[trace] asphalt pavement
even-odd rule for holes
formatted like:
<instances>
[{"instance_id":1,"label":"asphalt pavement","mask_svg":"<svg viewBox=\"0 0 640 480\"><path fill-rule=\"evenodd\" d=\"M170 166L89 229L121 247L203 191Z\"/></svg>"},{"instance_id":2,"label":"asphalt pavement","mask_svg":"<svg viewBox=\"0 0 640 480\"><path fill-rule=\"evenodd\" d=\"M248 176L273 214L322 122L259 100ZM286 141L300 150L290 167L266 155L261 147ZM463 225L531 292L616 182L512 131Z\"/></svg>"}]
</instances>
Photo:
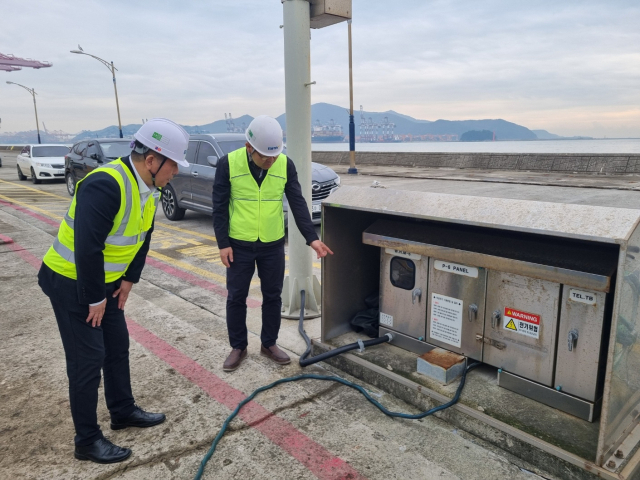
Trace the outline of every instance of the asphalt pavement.
<instances>
[{"instance_id":1,"label":"asphalt pavement","mask_svg":"<svg viewBox=\"0 0 640 480\"><path fill-rule=\"evenodd\" d=\"M64 355L51 305L37 285L36 273L71 199L62 181L37 185L17 179L14 152L3 152L0 179L0 365L0 477L15 479L191 479L223 422L240 400L262 385L305 372L328 374L321 364L301 369L296 360L306 347L297 332L297 321L283 319L279 345L293 357L290 366L278 366L259 355L260 309L261 299L258 276L253 280L248 303L249 357L235 373L222 372L222 363L229 351L225 319L225 274L209 216L188 211L183 222L169 222L159 210L147 263L140 283L134 286L125 309L131 338L130 353L133 389L137 404L148 410L166 412L167 422L151 429L108 430L109 416L101 396L98 417L105 434L115 443L133 448L132 458L120 464L100 465L73 459L73 426L70 418ZM204 478L215 479L420 479L533 479L537 473L553 478L504 451L433 417L418 421L386 418L355 391L332 383L307 380L277 387L258 396L232 424L206 469ZM389 409L415 413L415 409L390 395L345 375L363 385ZM450 190L462 182L440 180L438 185L422 178L423 188ZM320 319L305 321L305 327L312 339L320 336ZM375 177L379 181L401 189L415 180ZM343 177L343 184L371 184L372 176ZM487 184L477 181L476 190L487 189ZM314 272L320 277L320 263L314 263ZM490 185L497 192L502 186Z\"/></svg>"}]
</instances>

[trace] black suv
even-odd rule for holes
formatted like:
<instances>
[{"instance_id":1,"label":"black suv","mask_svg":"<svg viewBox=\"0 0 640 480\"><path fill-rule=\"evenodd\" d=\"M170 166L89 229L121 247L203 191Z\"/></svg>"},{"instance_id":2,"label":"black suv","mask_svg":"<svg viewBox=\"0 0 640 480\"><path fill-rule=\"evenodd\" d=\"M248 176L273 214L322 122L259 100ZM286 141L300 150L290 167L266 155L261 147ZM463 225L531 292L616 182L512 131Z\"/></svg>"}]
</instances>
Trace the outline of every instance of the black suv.
<instances>
[{"instance_id":1,"label":"black suv","mask_svg":"<svg viewBox=\"0 0 640 480\"><path fill-rule=\"evenodd\" d=\"M109 138L105 139L100 139L82 140L73 145L70 151L65 157L65 177L67 188L69 195L73 196L75 192L76 183L93 170L120 157L124 157L130 154L131 150L130 146L131 140L115 138Z\"/></svg>"}]
</instances>

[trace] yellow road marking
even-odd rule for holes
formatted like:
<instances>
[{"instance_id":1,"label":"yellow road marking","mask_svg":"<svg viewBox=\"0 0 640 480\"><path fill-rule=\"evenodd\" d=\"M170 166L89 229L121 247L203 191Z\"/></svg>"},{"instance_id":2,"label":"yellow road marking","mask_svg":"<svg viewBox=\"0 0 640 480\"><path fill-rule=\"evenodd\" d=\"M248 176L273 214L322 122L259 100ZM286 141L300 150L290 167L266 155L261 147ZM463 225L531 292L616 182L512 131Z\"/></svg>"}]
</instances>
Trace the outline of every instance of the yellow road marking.
<instances>
[{"instance_id":1,"label":"yellow road marking","mask_svg":"<svg viewBox=\"0 0 640 480\"><path fill-rule=\"evenodd\" d=\"M200 275L226 283L225 277L191 265L161 254L150 249L149 255L155 258L159 258L154 255L162 257L165 262L184 268ZM64 216L60 216L35 206L32 204L23 202L0 194L0 198L40 212L52 218L62 220ZM156 225L195 236L198 236L216 241L216 237L203 234L171 225L158 223ZM168 238L168 234L163 232L160 239L152 234L152 242L157 241L161 241L170 242L170 238ZM202 244L183 237L172 237L175 239L198 246ZM18 186L29 189L39 193L43 191L20 185ZM313 267L317 268L321 268L321 264L317 262L313 262ZM222 264L219 260L212 259L206 261ZM204 259L208 255L195 255ZM259 281L252 281L252 285L259 284ZM159 248L171 248L168 244ZM48 194L60 198L65 198L52 194ZM0 182L7 183L11 183L1 180ZM284 274L289 274L288 269ZM289 256L284 257L288 260Z\"/></svg>"},{"instance_id":2,"label":"yellow road marking","mask_svg":"<svg viewBox=\"0 0 640 480\"><path fill-rule=\"evenodd\" d=\"M217 242L217 240L215 236L204 234L190 230L177 227L173 225L169 225L165 223L156 223L156 225L160 225L165 228L177 231L195 236L197 236Z\"/></svg>"},{"instance_id":3,"label":"yellow road marking","mask_svg":"<svg viewBox=\"0 0 640 480\"><path fill-rule=\"evenodd\" d=\"M52 213L48 211L35 206L33 204L27 203L20 201L14 199L0 194L0 198L1 198L9 202L18 204L25 207L29 209L35 210L40 212L51 218L54 218L62 221L63 217Z\"/></svg>"},{"instance_id":4,"label":"yellow road marking","mask_svg":"<svg viewBox=\"0 0 640 480\"><path fill-rule=\"evenodd\" d=\"M182 269L190 271L198 275L215 281L219 283L223 286L226 285L226 277L192 265L186 262L180 261L154 251L150 250L148 254L151 257L173 265ZM259 285L259 280L253 280L250 285Z\"/></svg>"},{"instance_id":5,"label":"yellow road marking","mask_svg":"<svg viewBox=\"0 0 640 480\"><path fill-rule=\"evenodd\" d=\"M188 256L194 256L211 263L215 263L222 264L219 251L217 248L209 245L198 245L200 246L189 247L178 250L178 252Z\"/></svg>"},{"instance_id":6,"label":"yellow road marking","mask_svg":"<svg viewBox=\"0 0 640 480\"><path fill-rule=\"evenodd\" d=\"M164 231L154 231L151 242L152 244L157 243L161 243L155 247L161 249L173 248L173 247L190 245L202 245L202 243L198 241L191 238L187 238L175 235L170 232Z\"/></svg>"},{"instance_id":7,"label":"yellow road marking","mask_svg":"<svg viewBox=\"0 0 640 480\"><path fill-rule=\"evenodd\" d=\"M148 255L169 264L192 272L203 277L211 279L223 285L227 284L225 276L220 275L179 260L176 260L153 250L149 250ZM64 217L52 213L43 209L34 206L5 196L0 194L0 198L10 202L15 203L30 209L35 210L51 218L62 220ZM250 282L253 285L259 285L259 280Z\"/></svg>"},{"instance_id":8,"label":"yellow road marking","mask_svg":"<svg viewBox=\"0 0 640 480\"><path fill-rule=\"evenodd\" d=\"M207 239L217 242L217 240L215 236L205 234L191 230L164 223L156 222L156 227L164 228ZM39 193L55 197L70 202L70 197L65 197L31 187L24 185L22 185L0 179L0 182ZM313 262L313 267L317 268L321 268L321 264L318 262ZM289 258L287 255L286 257L287 261Z\"/></svg>"},{"instance_id":9,"label":"yellow road marking","mask_svg":"<svg viewBox=\"0 0 640 480\"><path fill-rule=\"evenodd\" d=\"M65 202L71 202L71 197L66 197L55 194L42 190L24 185L17 184L15 183L0 179L0 182L14 187L28 190L34 192L65 200ZM217 242L217 240L215 236L208 235L174 226L163 223L157 222L155 226L160 226L167 229L173 230L208 239ZM30 197L24 197L27 198L32 198Z\"/></svg>"},{"instance_id":10,"label":"yellow road marking","mask_svg":"<svg viewBox=\"0 0 640 480\"><path fill-rule=\"evenodd\" d=\"M19 187L25 189L34 191L42 194L59 198L69 201L71 200L71 197L65 197L55 194L49 192L24 185L18 184L4 180L0 179L0 182L7 184L9 184L15 187Z\"/></svg>"}]
</instances>

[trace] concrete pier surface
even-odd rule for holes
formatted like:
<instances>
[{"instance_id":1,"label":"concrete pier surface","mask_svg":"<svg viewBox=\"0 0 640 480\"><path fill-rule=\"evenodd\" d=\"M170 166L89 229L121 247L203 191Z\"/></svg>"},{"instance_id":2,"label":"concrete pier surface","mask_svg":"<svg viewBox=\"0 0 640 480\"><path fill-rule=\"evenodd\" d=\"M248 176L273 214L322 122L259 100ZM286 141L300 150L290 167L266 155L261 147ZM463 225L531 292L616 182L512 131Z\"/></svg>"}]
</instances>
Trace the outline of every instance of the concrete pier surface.
<instances>
[{"instance_id":1,"label":"concrete pier surface","mask_svg":"<svg viewBox=\"0 0 640 480\"><path fill-rule=\"evenodd\" d=\"M225 319L225 267L221 264L210 217L189 211L182 222L170 222L158 211L151 249L141 282L134 286L125 310L129 324L132 382L137 404L148 410L166 412L168 421L154 428L109 431L109 416L101 396L98 417L105 434L115 443L132 448L133 456L121 464L99 465L73 459L73 426L70 418L64 355L51 305L37 285L36 272L71 200L63 182L35 185L17 180L14 152L3 152L0 180L0 365L0 478L23 479L191 479L222 424L240 400L259 387L282 378L304 373L332 374L321 364L301 370L296 361L306 348L297 331L297 321L283 320L279 343L292 357L292 363L281 368L260 355L260 293L258 277L254 278L248 304L249 357L235 373L222 372L222 363L229 351ZM387 418L353 390L333 383L306 380L277 387L258 396L232 424L206 468L204 478L221 480L236 478L267 479L508 479L563 478L511 455L508 444L500 449L434 416L418 421ZM497 171L495 181L419 178L420 169L404 176L384 174L370 177L365 166L359 176L342 175L343 184L368 186L375 180L390 188L420 189L473 195L502 196L639 208L640 193L626 189L541 186L501 181ZM343 374L366 388L390 410L418 413L416 408L395 397ZM320 336L320 319L305 321L305 328L312 339ZM619 176L620 185L640 178ZM314 273L320 274L320 263L314 263Z\"/></svg>"}]
</instances>

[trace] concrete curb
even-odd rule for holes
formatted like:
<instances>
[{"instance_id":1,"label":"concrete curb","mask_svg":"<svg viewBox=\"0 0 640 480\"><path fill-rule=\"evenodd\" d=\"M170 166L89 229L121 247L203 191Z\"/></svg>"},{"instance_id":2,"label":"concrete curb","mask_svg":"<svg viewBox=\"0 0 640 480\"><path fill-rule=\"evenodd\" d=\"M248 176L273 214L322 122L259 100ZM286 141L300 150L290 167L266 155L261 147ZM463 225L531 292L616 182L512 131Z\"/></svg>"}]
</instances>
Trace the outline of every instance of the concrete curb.
<instances>
[{"instance_id":1,"label":"concrete curb","mask_svg":"<svg viewBox=\"0 0 640 480\"><path fill-rule=\"evenodd\" d=\"M591 480L602 477L598 474L604 471L593 464L567 452L563 453L577 461L581 461L590 472L545 450L546 443L505 424L505 430L513 430L513 435L490 424L484 419L485 415L459 403L451 408L436 414L436 416L461 429L540 468L549 473L568 480ZM329 370L337 374L344 372L384 391L423 411L443 403L433 399L440 394L431 395L420 385L392 372L385 372L382 368L351 354L344 354L329 359L323 362ZM314 340L311 355L315 356L331 348ZM531 441L541 444L538 448L520 438L524 435Z\"/></svg>"}]
</instances>

